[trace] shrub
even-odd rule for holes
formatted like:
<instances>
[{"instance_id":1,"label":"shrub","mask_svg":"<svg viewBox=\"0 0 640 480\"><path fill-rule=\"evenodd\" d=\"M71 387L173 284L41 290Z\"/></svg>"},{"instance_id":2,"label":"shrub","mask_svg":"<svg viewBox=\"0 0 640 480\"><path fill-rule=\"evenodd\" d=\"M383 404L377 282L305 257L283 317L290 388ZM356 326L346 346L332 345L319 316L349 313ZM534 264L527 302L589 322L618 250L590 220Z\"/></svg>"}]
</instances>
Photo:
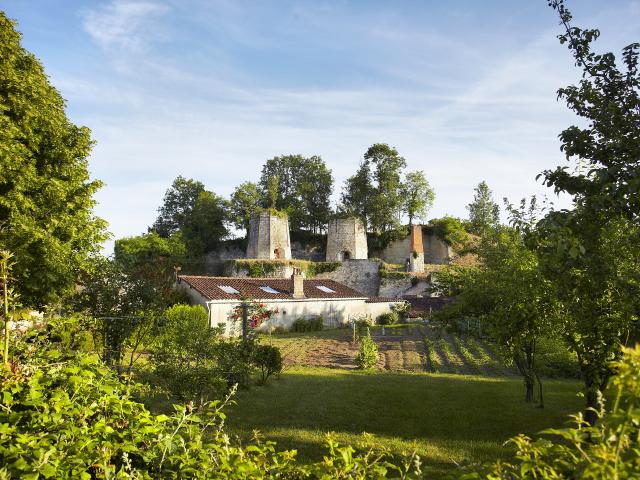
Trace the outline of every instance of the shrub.
<instances>
[{"instance_id":1,"label":"shrub","mask_svg":"<svg viewBox=\"0 0 640 480\"><path fill-rule=\"evenodd\" d=\"M378 358L378 347L374 340L371 337L370 332L367 328L367 335L361 339L359 352L355 359L356 366L361 369L368 369L372 368L376 365Z\"/></svg>"},{"instance_id":2,"label":"shrub","mask_svg":"<svg viewBox=\"0 0 640 480\"><path fill-rule=\"evenodd\" d=\"M248 386L250 377L253 370L251 359L253 351L255 346L252 340L245 342L238 338L234 338L225 340L219 339L214 350L214 357L216 362L218 375L224 379L227 390L236 385L243 388Z\"/></svg>"},{"instance_id":3,"label":"shrub","mask_svg":"<svg viewBox=\"0 0 640 480\"><path fill-rule=\"evenodd\" d=\"M391 306L391 311L398 315L401 322L405 322L409 316L411 308L411 304L406 301L402 301L404 302L397 303Z\"/></svg>"},{"instance_id":4,"label":"shrub","mask_svg":"<svg viewBox=\"0 0 640 480\"><path fill-rule=\"evenodd\" d=\"M397 323L399 319L399 316L397 312L391 312L385 313L378 316L376 322L379 325L391 325Z\"/></svg>"},{"instance_id":5,"label":"shrub","mask_svg":"<svg viewBox=\"0 0 640 480\"><path fill-rule=\"evenodd\" d=\"M257 437L246 447L235 445L223 429L224 417L222 410L228 400L211 402L199 409L177 404L172 415L154 415L129 395L137 386L124 384L97 356L71 350L55 341L57 326L70 321L57 319L49 324L53 327L50 331L30 330L14 347L15 354L11 369L0 369L0 387L3 393L0 414L0 478L113 479L182 479L313 478L417 478L420 473L417 459L395 459L385 451L356 452L352 447L338 444L331 436L327 437L328 452L321 462L305 465L297 460L295 451L277 451L274 442L263 443ZM79 335L83 329L75 328Z\"/></svg>"},{"instance_id":6,"label":"shrub","mask_svg":"<svg viewBox=\"0 0 640 480\"><path fill-rule=\"evenodd\" d=\"M459 249L465 245L468 241L469 237L461 220L457 218L449 216L438 219L433 219L430 221L429 228L441 239L446 243L454 248Z\"/></svg>"},{"instance_id":7,"label":"shrub","mask_svg":"<svg viewBox=\"0 0 640 480\"><path fill-rule=\"evenodd\" d=\"M324 326L324 320L322 316L319 316L314 318L310 319L299 318L292 323L291 330L293 332L306 332L321 331Z\"/></svg>"},{"instance_id":8,"label":"shrub","mask_svg":"<svg viewBox=\"0 0 640 480\"><path fill-rule=\"evenodd\" d=\"M270 376L274 374L279 374L282 370L282 356L280 350L276 347L268 345L259 345L254 348L252 359L253 364L261 371L261 378L260 383L265 384Z\"/></svg>"},{"instance_id":9,"label":"shrub","mask_svg":"<svg viewBox=\"0 0 640 480\"><path fill-rule=\"evenodd\" d=\"M201 306L176 305L165 310L165 321L152 348L150 359L154 368L154 372L167 390L181 400L201 400L220 396L224 388L224 380L220 377L215 360L215 352L217 331L209 327L207 311Z\"/></svg>"}]
</instances>

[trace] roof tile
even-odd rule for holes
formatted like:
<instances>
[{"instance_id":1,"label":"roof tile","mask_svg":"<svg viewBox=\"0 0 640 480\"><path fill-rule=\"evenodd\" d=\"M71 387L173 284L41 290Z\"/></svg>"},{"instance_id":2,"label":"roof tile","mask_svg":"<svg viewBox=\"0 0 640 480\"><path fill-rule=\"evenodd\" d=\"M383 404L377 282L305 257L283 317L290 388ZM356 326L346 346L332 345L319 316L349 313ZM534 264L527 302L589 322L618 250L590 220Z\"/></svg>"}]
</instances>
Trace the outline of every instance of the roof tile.
<instances>
[{"instance_id":1,"label":"roof tile","mask_svg":"<svg viewBox=\"0 0 640 480\"><path fill-rule=\"evenodd\" d=\"M178 279L185 282L209 300L239 300L243 298L251 298L260 300L279 299L293 299L291 280L278 278L254 278L220 277L185 275L180 275ZM335 281L326 279L304 279L304 286L305 298L316 299L362 298L367 298L367 296L347 286ZM269 287L280 292L275 294L265 292L259 287ZM240 293L226 293L221 287L231 287ZM334 291L334 293L326 292L315 287L323 285Z\"/></svg>"}]
</instances>

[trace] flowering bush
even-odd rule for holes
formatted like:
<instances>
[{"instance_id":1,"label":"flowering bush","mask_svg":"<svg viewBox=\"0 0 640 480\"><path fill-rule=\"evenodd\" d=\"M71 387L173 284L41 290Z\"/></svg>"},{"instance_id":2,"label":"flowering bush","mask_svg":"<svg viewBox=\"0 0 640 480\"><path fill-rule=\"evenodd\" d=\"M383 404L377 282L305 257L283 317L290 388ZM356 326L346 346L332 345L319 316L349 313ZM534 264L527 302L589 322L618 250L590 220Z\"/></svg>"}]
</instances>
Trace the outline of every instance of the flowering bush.
<instances>
[{"instance_id":1,"label":"flowering bush","mask_svg":"<svg viewBox=\"0 0 640 480\"><path fill-rule=\"evenodd\" d=\"M265 304L253 299L254 300L245 299L241 304L235 307L231 315L231 319L235 321L242 321L243 309L244 305L248 305L247 319L248 317L248 324L251 329L256 329L264 322L269 320L274 315L278 313L278 309L268 309Z\"/></svg>"}]
</instances>

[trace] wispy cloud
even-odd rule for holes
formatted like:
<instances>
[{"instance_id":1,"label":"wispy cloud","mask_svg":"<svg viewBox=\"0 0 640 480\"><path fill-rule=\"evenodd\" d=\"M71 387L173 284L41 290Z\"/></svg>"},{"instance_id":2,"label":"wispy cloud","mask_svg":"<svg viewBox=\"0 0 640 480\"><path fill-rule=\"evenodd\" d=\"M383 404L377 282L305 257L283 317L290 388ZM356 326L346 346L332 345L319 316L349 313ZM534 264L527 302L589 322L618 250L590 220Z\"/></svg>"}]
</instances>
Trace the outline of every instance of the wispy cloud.
<instances>
[{"instance_id":1,"label":"wispy cloud","mask_svg":"<svg viewBox=\"0 0 640 480\"><path fill-rule=\"evenodd\" d=\"M98 8L85 11L83 21L83 26L86 32L103 48L117 47L137 51L143 50L149 40L158 34L158 26L155 20L169 10L168 6L161 3L143 0L114 0Z\"/></svg>"},{"instance_id":2,"label":"wispy cloud","mask_svg":"<svg viewBox=\"0 0 640 480\"><path fill-rule=\"evenodd\" d=\"M546 191L534 178L542 170L564 162L556 134L576 119L556 100L555 89L578 79L567 51L556 43L556 17L542 5L513 2L506 9L503 2L463 2L455 6L408 0L400 4L385 2L302 1L222 0L113 0L82 10L81 38L89 38L81 69L57 65L52 79L68 100L74 121L90 126L97 143L90 162L93 175L108 183L98 195L98 213L109 221L116 238L142 232L152 223L165 189L178 174L199 179L218 194L227 195L242 181L258 179L263 161L275 155L293 153L321 155L335 174L337 196L345 178L353 173L368 145L384 141L398 148L412 170L424 169L437 194L433 217L447 213L463 216L479 180L487 180L497 199L507 196L513 200ZM621 14L611 7L603 19L594 20L615 47L621 44L616 24ZM639 23L627 22L625 34L640 34ZM69 44L55 48L76 51L76 46Z\"/></svg>"}]
</instances>

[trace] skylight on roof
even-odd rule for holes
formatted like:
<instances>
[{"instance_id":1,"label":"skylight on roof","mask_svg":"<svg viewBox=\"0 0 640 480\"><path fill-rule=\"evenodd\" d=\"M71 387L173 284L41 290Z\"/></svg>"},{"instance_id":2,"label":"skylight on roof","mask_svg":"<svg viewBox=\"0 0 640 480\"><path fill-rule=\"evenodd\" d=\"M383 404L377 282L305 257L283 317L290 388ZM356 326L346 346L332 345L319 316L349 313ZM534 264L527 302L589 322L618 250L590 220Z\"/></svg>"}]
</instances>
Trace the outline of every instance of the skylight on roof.
<instances>
[{"instance_id":1,"label":"skylight on roof","mask_svg":"<svg viewBox=\"0 0 640 480\"><path fill-rule=\"evenodd\" d=\"M240 292L234 288L230 286L226 285L219 285L218 287L226 293L231 294L239 294Z\"/></svg>"},{"instance_id":2,"label":"skylight on roof","mask_svg":"<svg viewBox=\"0 0 640 480\"><path fill-rule=\"evenodd\" d=\"M267 286L260 286L259 288L262 290L267 293L274 294L279 294L280 292L276 290L271 287Z\"/></svg>"},{"instance_id":3,"label":"skylight on roof","mask_svg":"<svg viewBox=\"0 0 640 480\"><path fill-rule=\"evenodd\" d=\"M318 285L320 286L316 286L316 288L326 293L336 293L335 291L330 288L323 285Z\"/></svg>"}]
</instances>

